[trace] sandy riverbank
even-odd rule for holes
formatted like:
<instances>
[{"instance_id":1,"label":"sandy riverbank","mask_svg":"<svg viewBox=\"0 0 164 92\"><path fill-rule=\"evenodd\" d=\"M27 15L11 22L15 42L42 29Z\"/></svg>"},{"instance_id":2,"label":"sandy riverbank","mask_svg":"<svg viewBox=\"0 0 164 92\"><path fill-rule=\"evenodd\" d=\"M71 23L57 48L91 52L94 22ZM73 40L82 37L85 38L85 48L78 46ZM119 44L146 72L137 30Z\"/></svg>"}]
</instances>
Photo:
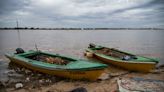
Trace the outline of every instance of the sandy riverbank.
<instances>
[{"instance_id":1,"label":"sandy riverbank","mask_svg":"<svg viewBox=\"0 0 164 92\"><path fill-rule=\"evenodd\" d=\"M10 68L8 72L6 72L9 78L8 80L4 81L1 82L1 91L13 92L69 92L74 89L81 87L85 88L87 91L88 92L115 92L118 90L117 79L120 78L141 78L148 79L159 80L164 81L164 66L161 66L157 68L154 72L148 73L131 72L110 66L109 68L105 70L105 73L101 76L99 80L95 81L79 80L75 80L65 79L53 76L43 74L35 72L33 72L24 68L19 68L16 66L12 64L11 63L9 68ZM17 84L20 83L22 84L22 87L18 88L15 88L16 84Z\"/></svg>"}]
</instances>

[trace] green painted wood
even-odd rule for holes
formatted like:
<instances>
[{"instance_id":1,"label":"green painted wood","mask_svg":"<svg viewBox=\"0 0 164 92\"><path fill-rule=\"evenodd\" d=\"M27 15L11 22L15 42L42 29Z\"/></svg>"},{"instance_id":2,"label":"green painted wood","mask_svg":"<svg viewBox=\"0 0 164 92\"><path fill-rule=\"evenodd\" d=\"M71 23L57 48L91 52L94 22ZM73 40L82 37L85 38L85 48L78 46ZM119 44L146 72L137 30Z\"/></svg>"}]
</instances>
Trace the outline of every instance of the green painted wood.
<instances>
[{"instance_id":1,"label":"green painted wood","mask_svg":"<svg viewBox=\"0 0 164 92\"><path fill-rule=\"evenodd\" d=\"M57 54L50 53L46 52L38 51L34 51L30 50L32 51L27 51L24 53L19 54L9 53L6 54L7 57L15 59L26 63L34 66L48 69L53 70L59 69L64 70L79 70L77 71L82 70L80 71L86 70L101 69L105 68L108 66L105 64L103 64L95 62L91 62L84 60L75 59L67 56L64 56ZM65 60L69 61L69 63L65 65L52 64L40 61L34 60L26 57L33 55L37 55L35 54L40 54L49 56L54 57L59 57Z\"/></svg>"}]
</instances>

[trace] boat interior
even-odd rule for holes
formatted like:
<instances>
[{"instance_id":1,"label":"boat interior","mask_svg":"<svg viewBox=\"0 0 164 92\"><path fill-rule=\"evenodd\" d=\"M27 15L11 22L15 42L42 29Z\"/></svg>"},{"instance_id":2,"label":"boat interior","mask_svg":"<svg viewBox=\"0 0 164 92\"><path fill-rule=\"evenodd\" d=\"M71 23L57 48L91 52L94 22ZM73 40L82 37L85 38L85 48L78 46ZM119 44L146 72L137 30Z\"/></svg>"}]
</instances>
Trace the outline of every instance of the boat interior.
<instances>
[{"instance_id":1,"label":"boat interior","mask_svg":"<svg viewBox=\"0 0 164 92\"><path fill-rule=\"evenodd\" d=\"M37 53L35 54L28 55L25 57L33 60L34 60L48 63L62 65L66 65L71 61L73 61L64 57L55 56L42 53Z\"/></svg>"},{"instance_id":2,"label":"boat interior","mask_svg":"<svg viewBox=\"0 0 164 92\"><path fill-rule=\"evenodd\" d=\"M116 49L103 47L103 48L95 50L97 51L95 52L99 53L109 56L116 58L122 59L123 60L127 60L136 59L138 58L134 55L124 52L122 52Z\"/></svg>"}]
</instances>

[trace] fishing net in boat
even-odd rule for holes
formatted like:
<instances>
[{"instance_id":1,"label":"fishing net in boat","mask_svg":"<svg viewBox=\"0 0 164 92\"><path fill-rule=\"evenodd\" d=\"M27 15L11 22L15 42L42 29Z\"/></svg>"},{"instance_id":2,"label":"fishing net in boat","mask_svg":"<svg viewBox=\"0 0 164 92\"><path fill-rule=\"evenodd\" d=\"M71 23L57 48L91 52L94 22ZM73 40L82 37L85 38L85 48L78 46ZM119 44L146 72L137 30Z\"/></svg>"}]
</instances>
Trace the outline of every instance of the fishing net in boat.
<instances>
[{"instance_id":1,"label":"fishing net in boat","mask_svg":"<svg viewBox=\"0 0 164 92\"><path fill-rule=\"evenodd\" d=\"M29 56L28 58L35 60L44 62L48 63L61 65L65 65L69 63L68 61L59 57L54 57L46 55L39 54L37 55Z\"/></svg>"}]
</instances>

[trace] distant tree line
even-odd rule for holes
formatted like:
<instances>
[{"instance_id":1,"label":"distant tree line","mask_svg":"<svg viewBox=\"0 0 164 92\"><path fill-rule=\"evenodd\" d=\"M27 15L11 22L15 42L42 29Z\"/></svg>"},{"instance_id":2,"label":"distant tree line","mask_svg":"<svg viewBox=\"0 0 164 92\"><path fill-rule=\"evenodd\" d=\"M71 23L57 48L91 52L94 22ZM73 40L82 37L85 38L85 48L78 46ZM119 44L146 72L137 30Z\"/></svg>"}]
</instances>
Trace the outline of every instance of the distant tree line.
<instances>
[{"instance_id":1,"label":"distant tree line","mask_svg":"<svg viewBox=\"0 0 164 92\"><path fill-rule=\"evenodd\" d=\"M17 27L19 28L15 27L16 28L3 27L5 28L0 28L0 30L15 30L19 29L22 30L20 29L27 30L164 30L164 28L46 28L32 27Z\"/></svg>"},{"instance_id":2,"label":"distant tree line","mask_svg":"<svg viewBox=\"0 0 164 92\"><path fill-rule=\"evenodd\" d=\"M80 28L41 28L35 27L37 28L33 27L20 27L16 28L18 27L13 28L3 27L5 28L0 28L0 29L7 30L21 29L28 30L83 30Z\"/></svg>"}]
</instances>

